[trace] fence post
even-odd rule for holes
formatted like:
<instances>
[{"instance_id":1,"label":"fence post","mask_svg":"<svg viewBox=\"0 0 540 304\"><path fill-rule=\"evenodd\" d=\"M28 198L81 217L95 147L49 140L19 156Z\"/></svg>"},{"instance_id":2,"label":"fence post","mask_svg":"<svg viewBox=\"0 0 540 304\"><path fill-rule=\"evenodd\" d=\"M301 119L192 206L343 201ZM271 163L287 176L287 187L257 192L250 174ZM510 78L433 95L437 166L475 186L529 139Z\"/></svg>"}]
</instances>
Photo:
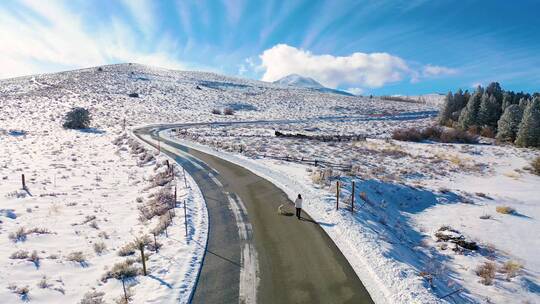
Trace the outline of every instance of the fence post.
<instances>
[{"instance_id":1,"label":"fence post","mask_svg":"<svg viewBox=\"0 0 540 304\"><path fill-rule=\"evenodd\" d=\"M183 171L183 175L185 186L186 190L187 188L187 183L185 171L184 167L182 167Z\"/></svg>"},{"instance_id":2,"label":"fence post","mask_svg":"<svg viewBox=\"0 0 540 304\"><path fill-rule=\"evenodd\" d=\"M174 200L174 208L176 208L177 202L177 186L175 185Z\"/></svg>"},{"instance_id":3,"label":"fence post","mask_svg":"<svg viewBox=\"0 0 540 304\"><path fill-rule=\"evenodd\" d=\"M355 192L355 181L352 181L352 190L351 207L351 212L354 212L354 208Z\"/></svg>"},{"instance_id":4,"label":"fence post","mask_svg":"<svg viewBox=\"0 0 540 304\"><path fill-rule=\"evenodd\" d=\"M185 231L186 241L188 236L187 223L187 215L186 204L186 200L184 200L184 209L185 225Z\"/></svg>"},{"instance_id":5,"label":"fence post","mask_svg":"<svg viewBox=\"0 0 540 304\"><path fill-rule=\"evenodd\" d=\"M340 189L340 185L339 181L336 181L336 210L340 209L339 208L339 197Z\"/></svg>"},{"instance_id":6,"label":"fence post","mask_svg":"<svg viewBox=\"0 0 540 304\"><path fill-rule=\"evenodd\" d=\"M22 187L25 191L26 190L25 175L23 174L21 175L22 181Z\"/></svg>"},{"instance_id":7,"label":"fence post","mask_svg":"<svg viewBox=\"0 0 540 304\"><path fill-rule=\"evenodd\" d=\"M159 132L157 133L158 147L158 153L160 153L161 152L160 147L160 139Z\"/></svg>"},{"instance_id":8,"label":"fence post","mask_svg":"<svg viewBox=\"0 0 540 304\"><path fill-rule=\"evenodd\" d=\"M144 252L144 243L142 242L140 242L139 246L141 253L141 257L143 268L143 273L145 277L147 274L146 264Z\"/></svg>"},{"instance_id":9,"label":"fence post","mask_svg":"<svg viewBox=\"0 0 540 304\"><path fill-rule=\"evenodd\" d=\"M155 245L154 244L155 248L155 251L158 252L159 252L159 249L157 243L156 235L157 234L153 233Z\"/></svg>"},{"instance_id":10,"label":"fence post","mask_svg":"<svg viewBox=\"0 0 540 304\"><path fill-rule=\"evenodd\" d=\"M125 285L125 278L126 277L122 276L122 282L124 294L124 298L127 304L128 302L129 304L128 299L128 298Z\"/></svg>"}]
</instances>

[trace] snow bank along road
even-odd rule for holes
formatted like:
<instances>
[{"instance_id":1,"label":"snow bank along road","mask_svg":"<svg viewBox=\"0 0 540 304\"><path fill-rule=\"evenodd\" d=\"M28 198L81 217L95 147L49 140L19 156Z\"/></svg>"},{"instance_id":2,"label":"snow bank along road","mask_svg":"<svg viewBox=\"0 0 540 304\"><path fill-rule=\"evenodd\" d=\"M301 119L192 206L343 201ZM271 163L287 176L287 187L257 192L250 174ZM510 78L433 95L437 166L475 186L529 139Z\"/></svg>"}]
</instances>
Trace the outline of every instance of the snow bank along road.
<instances>
[{"instance_id":1,"label":"snow bank along road","mask_svg":"<svg viewBox=\"0 0 540 304\"><path fill-rule=\"evenodd\" d=\"M185 168L198 184L206 201L209 215L209 229L208 244L199 244L207 248L198 282L192 298L192 303L373 303L368 293L348 262L339 250L318 224L304 213L305 220L299 222L295 217L278 215L278 206L286 202L291 203L284 192L268 181L235 164L168 140L160 139L161 151L169 155ZM151 145L157 146L157 133L161 130L172 127L164 125L137 129L134 134Z\"/></svg>"}]
</instances>

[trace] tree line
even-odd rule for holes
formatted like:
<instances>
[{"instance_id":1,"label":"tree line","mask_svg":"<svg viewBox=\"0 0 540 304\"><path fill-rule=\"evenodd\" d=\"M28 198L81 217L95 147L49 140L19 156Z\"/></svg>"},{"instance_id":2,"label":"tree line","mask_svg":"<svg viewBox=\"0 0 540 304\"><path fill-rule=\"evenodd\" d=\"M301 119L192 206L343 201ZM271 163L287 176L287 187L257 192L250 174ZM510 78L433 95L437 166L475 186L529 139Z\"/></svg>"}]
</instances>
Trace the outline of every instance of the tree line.
<instances>
[{"instance_id":1,"label":"tree line","mask_svg":"<svg viewBox=\"0 0 540 304\"><path fill-rule=\"evenodd\" d=\"M512 143L522 147L540 147L540 93L531 94L522 92L504 91L496 81L484 88L479 85L473 93L459 89L456 93L449 92L446 97L442 108L439 114L438 121L440 125L451 127L488 137L494 137L500 142Z\"/></svg>"}]
</instances>

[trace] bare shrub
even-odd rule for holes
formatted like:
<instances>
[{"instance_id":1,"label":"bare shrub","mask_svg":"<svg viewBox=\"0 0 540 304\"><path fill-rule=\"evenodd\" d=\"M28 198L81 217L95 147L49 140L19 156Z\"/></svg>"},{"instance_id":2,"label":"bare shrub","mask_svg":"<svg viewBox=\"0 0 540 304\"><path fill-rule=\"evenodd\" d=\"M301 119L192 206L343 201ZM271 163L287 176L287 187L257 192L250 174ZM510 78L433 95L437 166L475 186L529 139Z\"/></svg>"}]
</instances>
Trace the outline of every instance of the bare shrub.
<instances>
[{"instance_id":1,"label":"bare shrub","mask_svg":"<svg viewBox=\"0 0 540 304\"><path fill-rule=\"evenodd\" d=\"M481 283L485 285L490 285L492 284L494 279L495 279L496 268L497 268L495 263L491 262L484 262L484 263L478 266L476 270L476 274L480 277L482 278Z\"/></svg>"},{"instance_id":2,"label":"bare shrub","mask_svg":"<svg viewBox=\"0 0 540 304\"><path fill-rule=\"evenodd\" d=\"M537 156L531 163L531 164L533 171L536 175L540 175L540 156Z\"/></svg>"},{"instance_id":3,"label":"bare shrub","mask_svg":"<svg viewBox=\"0 0 540 304\"><path fill-rule=\"evenodd\" d=\"M140 269L134 265L136 261L133 259L126 259L125 261L114 264L112 268L103 275L101 280L105 283L109 279L114 278L119 280L124 279L129 279L135 277L140 274Z\"/></svg>"},{"instance_id":4,"label":"bare shrub","mask_svg":"<svg viewBox=\"0 0 540 304\"><path fill-rule=\"evenodd\" d=\"M16 242L25 241L27 237L27 233L24 227L19 227L15 232L11 232L8 236L8 238L14 242Z\"/></svg>"},{"instance_id":5,"label":"bare shrub","mask_svg":"<svg viewBox=\"0 0 540 304\"><path fill-rule=\"evenodd\" d=\"M506 275L506 279L509 280L514 277L520 272L522 268L521 264L515 261L510 260L505 263L499 270L501 273L505 273Z\"/></svg>"},{"instance_id":6,"label":"bare shrub","mask_svg":"<svg viewBox=\"0 0 540 304\"><path fill-rule=\"evenodd\" d=\"M140 212L142 220L149 220L156 216L160 216L166 213L171 209L174 208L175 201L174 200L174 194L170 188L162 188L157 192L151 200L147 201L147 203L138 207Z\"/></svg>"},{"instance_id":7,"label":"bare shrub","mask_svg":"<svg viewBox=\"0 0 540 304\"><path fill-rule=\"evenodd\" d=\"M25 250L18 250L10 255L10 259L27 259L29 255L29 252Z\"/></svg>"},{"instance_id":8,"label":"bare shrub","mask_svg":"<svg viewBox=\"0 0 540 304\"><path fill-rule=\"evenodd\" d=\"M393 131L392 138L396 140L418 142L428 140L439 142L448 143L476 143L477 141L476 136L464 131L456 129L445 129L438 127L428 127L423 129L416 128L398 129Z\"/></svg>"},{"instance_id":9,"label":"bare shrub","mask_svg":"<svg viewBox=\"0 0 540 304\"><path fill-rule=\"evenodd\" d=\"M234 110L231 108L228 107L224 109L223 112L224 115L234 115Z\"/></svg>"},{"instance_id":10,"label":"bare shrub","mask_svg":"<svg viewBox=\"0 0 540 304\"><path fill-rule=\"evenodd\" d=\"M496 209L497 212L503 214L514 214L516 212L514 208L507 206L497 206Z\"/></svg>"},{"instance_id":11,"label":"bare shrub","mask_svg":"<svg viewBox=\"0 0 540 304\"><path fill-rule=\"evenodd\" d=\"M83 298L79 303L82 304L104 304L106 303L103 298L104 298L105 294L104 292L92 291L90 291L85 294Z\"/></svg>"},{"instance_id":12,"label":"bare shrub","mask_svg":"<svg viewBox=\"0 0 540 304\"><path fill-rule=\"evenodd\" d=\"M29 256L27 260L33 263L37 267L35 268L39 268L40 264L40 258L36 250L34 250L30 256Z\"/></svg>"},{"instance_id":13,"label":"bare shrub","mask_svg":"<svg viewBox=\"0 0 540 304\"><path fill-rule=\"evenodd\" d=\"M134 243L130 242L119 249L117 253L118 255L123 257L128 256L135 254L137 248L136 247Z\"/></svg>"},{"instance_id":14,"label":"bare shrub","mask_svg":"<svg viewBox=\"0 0 540 304\"><path fill-rule=\"evenodd\" d=\"M11 283L8 287L9 290L14 293L20 296L21 300L27 302L29 301L29 286L26 286L20 287L16 285L12 284Z\"/></svg>"},{"instance_id":15,"label":"bare shrub","mask_svg":"<svg viewBox=\"0 0 540 304\"><path fill-rule=\"evenodd\" d=\"M106 250L106 246L104 242L98 242L94 243L93 247L96 254L100 255Z\"/></svg>"},{"instance_id":16,"label":"bare shrub","mask_svg":"<svg viewBox=\"0 0 540 304\"><path fill-rule=\"evenodd\" d=\"M99 225L98 227L97 221L92 221L89 225L90 227L95 229L98 230L99 230Z\"/></svg>"},{"instance_id":17,"label":"bare shrub","mask_svg":"<svg viewBox=\"0 0 540 304\"><path fill-rule=\"evenodd\" d=\"M46 289L52 286L53 285L49 283L47 277L44 275L40 281L38 282L37 286L42 289Z\"/></svg>"},{"instance_id":18,"label":"bare shrub","mask_svg":"<svg viewBox=\"0 0 540 304\"><path fill-rule=\"evenodd\" d=\"M217 115L221 115L221 111L219 109L213 108L215 109L212 109L211 113Z\"/></svg>"},{"instance_id":19,"label":"bare shrub","mask_svg":"<svg viewBox=\"0 0 540 304\"><path fill-rule=\"evenodd\" d=\"M407 141L418 142L422 140L423 140L423 138L421 132L416 128L409 128L407 129L398 129L393 131L392 135L392 139L403 141Z\"/></svg>"},{"instance_id":20,"label":"bare shrub","mask_svg":"<svg viewBox=\"0 0 540 304\"><path fill-rule=\"evenodd\" d=\"M155 228L153 229L152 229L151 233L155 235L159 235L163 233L171 224L172 222L169 215L167 214L165 214L160 216L159 221Z\"/></svg>"},{"instance_id":21,"label":"bare shrub","mask_svg":"<svg viewBox=\"0 0 540 304\"><path fill-rule=\"evenodd\" d=\"M496 133L493 128L492 128L488 126L483 126L480 132L480 134L481 136L489 138L495 138L496 134Z\"/></svg>"},{"instance_id":22,"label":"bare shrub","mask_svg":"<svg viewBox=\"0 0 540 304\"><path fill-rule=\"evenodd\" d=\"M82 265L80 266L84 266L87 264L87 260L86 257L82 251L74 251L76 252L72 252L65 258L69 261L74 262L76 262Z\"/></svg>"}]
</instances>

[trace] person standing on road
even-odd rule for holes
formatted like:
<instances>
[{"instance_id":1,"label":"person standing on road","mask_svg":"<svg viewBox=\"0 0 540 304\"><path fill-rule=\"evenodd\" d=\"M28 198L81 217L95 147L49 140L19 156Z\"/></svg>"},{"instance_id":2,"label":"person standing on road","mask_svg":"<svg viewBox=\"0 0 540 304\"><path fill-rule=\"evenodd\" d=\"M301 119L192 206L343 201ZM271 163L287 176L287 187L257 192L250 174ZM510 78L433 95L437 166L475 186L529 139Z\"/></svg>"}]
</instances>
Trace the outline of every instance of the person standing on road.
<instances>
[{"instance_id":1,"label":"person standing on road","mask_svg":"<svg viewBox=\"0 0 540 304\"><path fill-rule=\"evenodd\" d=\"M301 194L298 194L298 196L294 203L295 205L296 211L296 215L298 219L301 219L301 212L303 200Z\"/></svg>"}]
</instances>

